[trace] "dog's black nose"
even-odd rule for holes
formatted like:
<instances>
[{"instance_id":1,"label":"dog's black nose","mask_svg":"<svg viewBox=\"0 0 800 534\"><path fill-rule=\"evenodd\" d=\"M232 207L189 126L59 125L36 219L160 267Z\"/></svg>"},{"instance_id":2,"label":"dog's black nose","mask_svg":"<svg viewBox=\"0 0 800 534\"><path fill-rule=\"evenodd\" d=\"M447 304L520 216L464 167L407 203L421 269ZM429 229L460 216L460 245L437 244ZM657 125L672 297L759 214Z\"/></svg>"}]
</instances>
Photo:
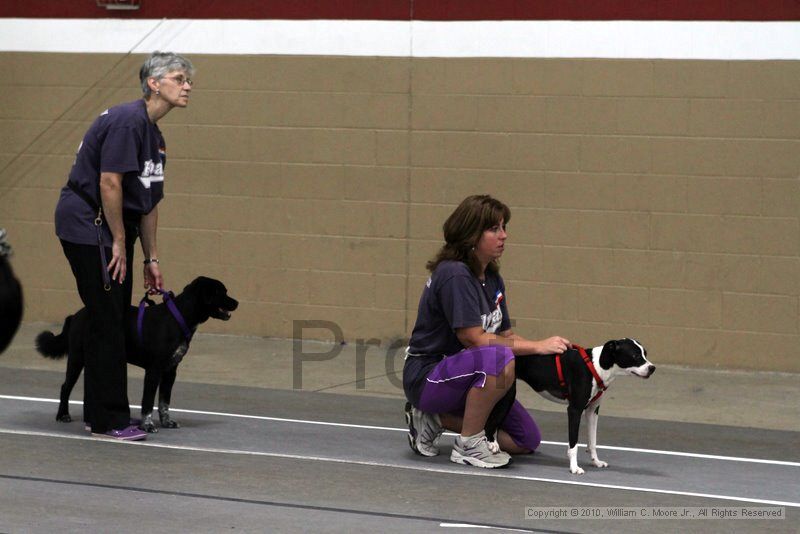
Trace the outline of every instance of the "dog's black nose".
<instances>
[{"instance_id":1,"label":"dog's black nose","mask_svg":"<svg viewBox=\"0 0 800 534\"><path fill-rule=\"evenodd\" d=\"M651 365L649 365L648 368L647 377L649 377L655 372L656 368L655 366Z\"/></svg>"}]
</instances>

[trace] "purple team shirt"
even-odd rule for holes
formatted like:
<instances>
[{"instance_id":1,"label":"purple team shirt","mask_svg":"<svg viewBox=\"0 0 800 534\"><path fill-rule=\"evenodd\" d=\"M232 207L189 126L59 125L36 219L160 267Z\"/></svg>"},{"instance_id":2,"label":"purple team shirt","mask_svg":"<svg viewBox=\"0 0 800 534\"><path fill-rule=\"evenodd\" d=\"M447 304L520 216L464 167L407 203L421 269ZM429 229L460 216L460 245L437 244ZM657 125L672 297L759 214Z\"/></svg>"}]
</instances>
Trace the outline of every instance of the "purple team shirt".
<instances>
[{"instance_id":1,"label":"purple team shirt","mask_svg":"<svg viewBox=\"0 0 800 534\"><path fill-rule=\"evenodd\" d=\"M114 172L123 174L123 208L126 218L149 213L163 197L164 168L166 163L165 142L157 125L151 122L147 114L145 100L139 100L112 107L104 111L94 122L85 135L76 155L75 161L69 175L69 180L98 203L100 172ZM55 214L56 235L62 240L78 244L96 244L98 239L93 221L97 215L84 200L66 185L62 190ZM108 225L104 223L102 227L102 243L109 247L112 243L112 238Z\"/></svg>"},{"instance_id":2,"label":"purple team shirt","mask_svg":"<svg viewBox=\"0 0 800 534\"><path fill-rule=\"evenodd\" d=\"M409 354L414 355L450 355L464 349L455 333L455 329L468 327L481 326L485 332L496 333L510 329L510 321L506 305L504 281L499 275L487 273L485 283L480 281L463 262L445 261L438 266L427 282L420 299L417 318L409 345Z\"/></svg>"}]
</instances>

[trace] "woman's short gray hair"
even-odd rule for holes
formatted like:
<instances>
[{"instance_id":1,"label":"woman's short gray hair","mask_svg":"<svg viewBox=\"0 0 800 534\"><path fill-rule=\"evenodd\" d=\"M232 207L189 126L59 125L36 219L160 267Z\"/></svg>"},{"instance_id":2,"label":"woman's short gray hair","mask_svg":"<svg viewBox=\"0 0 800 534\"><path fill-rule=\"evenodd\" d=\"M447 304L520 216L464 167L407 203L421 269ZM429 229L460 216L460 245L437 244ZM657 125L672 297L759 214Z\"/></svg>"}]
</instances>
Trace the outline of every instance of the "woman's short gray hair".
<instances>
[{"instance_id":1,"label":"woman's short gray hair","mask_svg":"<svg viewBox=\"0 0 800 534\"><path fill-rule=\"evenodd\" d=\"M139 76L144 96L149 98L151 90L147 82L149 78L153 77L159 79L171 71L184 70L190 79L194 74L194 68L190 60L178 54L171 52L166 52L154 51L145 61L140 70Z\"/></svg>"}]
</instances>

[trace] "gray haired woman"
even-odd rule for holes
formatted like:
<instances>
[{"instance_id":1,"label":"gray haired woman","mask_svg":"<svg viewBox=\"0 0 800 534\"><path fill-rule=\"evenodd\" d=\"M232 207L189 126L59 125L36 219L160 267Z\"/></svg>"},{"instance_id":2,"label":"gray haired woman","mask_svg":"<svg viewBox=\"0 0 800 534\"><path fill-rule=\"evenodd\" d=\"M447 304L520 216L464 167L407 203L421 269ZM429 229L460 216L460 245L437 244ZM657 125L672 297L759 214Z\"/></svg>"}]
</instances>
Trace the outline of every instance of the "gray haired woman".
<instances>
[{"instance_id":1,"label":"gray haired woman","mask_svg":"<svg viewBox=\"0 0 800 534\"><path fill-rule=\"evenodd\" d=\"M84 343L85 368L84 421L94 435L123 440L140 440L146 437L131 418L128 400L124 324L131 303L132 285L129 273L132 269L133 247L139 235L144 255L144 286L152 291L163 288L157 245L158 203L162 199L166 158L165 141L156 123L175 107L187 107L192 87L193 66L189 60L175 53L155 51L147 58L139 71L144 98L115 106L102 112L86 133L80 145L66 185L62 190L55 212L55 229L75 278L80 297L90 317L89 328L92 333Z\"/></svg>"}]
</instances>

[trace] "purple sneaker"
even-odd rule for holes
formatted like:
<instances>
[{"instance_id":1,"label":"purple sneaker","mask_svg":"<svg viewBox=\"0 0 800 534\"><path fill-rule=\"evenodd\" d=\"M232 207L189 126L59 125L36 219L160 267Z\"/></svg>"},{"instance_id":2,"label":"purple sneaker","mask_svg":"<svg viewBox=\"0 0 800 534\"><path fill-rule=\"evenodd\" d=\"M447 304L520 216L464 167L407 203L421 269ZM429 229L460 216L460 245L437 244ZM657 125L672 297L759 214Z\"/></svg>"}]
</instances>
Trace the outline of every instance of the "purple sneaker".
<instances>
[{"instance_id":1,"label":"purple sneaker","mask_svg":"<svg viewBox=\"0 0 800 534\"><path fill-rule=\"evenodd\" d=\"M147 433L138 429L136 425L132 425L120 430L110 430L103 434L98 434L94 433L91 435L98 437L118 440L123 441L137 441L146 439Z\"/></svg>"},{"instance_id":2,"label":"purple sneaker","mask_svg":"<svg viewBox=\"0 0 800 534\"><path fill-rule=\"evenodd\" d=\"M128 424L135 426L138 426L142 424L142 420L131 417L128 421ZM85 421L83 423L83 429L88 432L92 432L92 425L91 425Z\"/></svg>"},{"instance_id":3,"label":"purple sneaker","mask_svg":"<svg viewBox=\"0 0 800 534\"><path fill-rule=\"evenodd\" d=\"M135 426L140 426L142 422L141 419L134 418L130 418L129 420L129 424ZM91 426L88 422L84 422L84 427L85 431L90 432L91 432Z\"/></svg>"}]
</instances>

